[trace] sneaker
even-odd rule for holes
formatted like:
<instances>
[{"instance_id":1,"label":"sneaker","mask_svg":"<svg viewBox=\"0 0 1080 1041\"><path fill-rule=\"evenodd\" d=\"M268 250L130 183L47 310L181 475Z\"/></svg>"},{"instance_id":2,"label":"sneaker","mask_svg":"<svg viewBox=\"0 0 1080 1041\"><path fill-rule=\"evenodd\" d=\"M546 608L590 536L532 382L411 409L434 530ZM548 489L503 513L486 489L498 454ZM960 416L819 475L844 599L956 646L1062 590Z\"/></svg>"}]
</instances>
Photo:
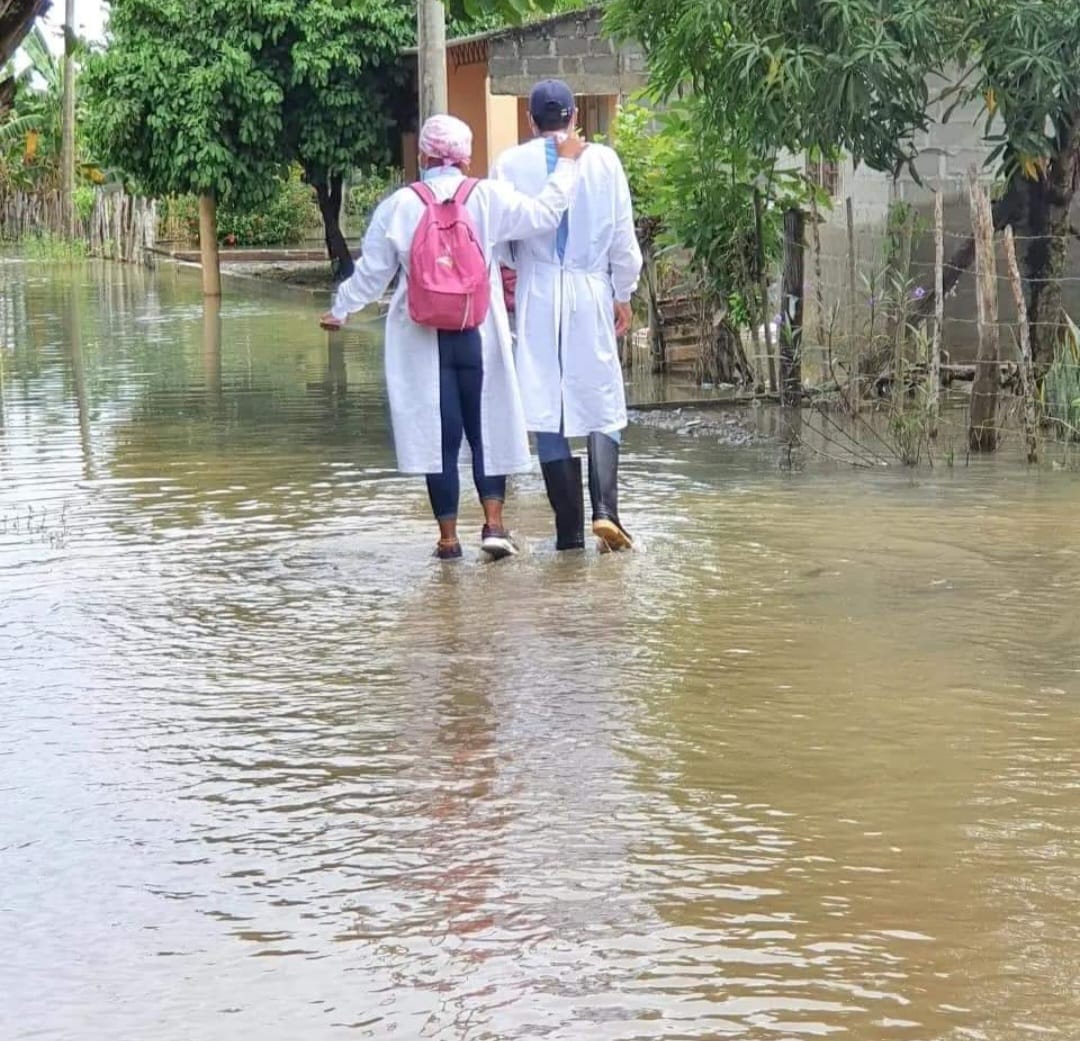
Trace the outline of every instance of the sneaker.
<instances>
[{"instance_id":1,"label":"sneaker","mask_svg":"<svg viewBox=\"0 0 1080 1041\"><path fill-rule=\"evenodd\" d=\"M485 525L482 532L481 549L496 561L514 555L519 551L513 541L509 531L504 528L489 525Z\"/></svg>"},{"instance_id":2,"label":"sneaker","mask_svg":"<svg viewBox=\"0 0 1080 1041\"><path fill-rule=\"evenodd\" d=\"M449 543L445 543L441 541L437 544L434 556L438 560L446 562L455 561L462 559L463 553L460 542L456 541Z\"/></svg>"}]
</instances>

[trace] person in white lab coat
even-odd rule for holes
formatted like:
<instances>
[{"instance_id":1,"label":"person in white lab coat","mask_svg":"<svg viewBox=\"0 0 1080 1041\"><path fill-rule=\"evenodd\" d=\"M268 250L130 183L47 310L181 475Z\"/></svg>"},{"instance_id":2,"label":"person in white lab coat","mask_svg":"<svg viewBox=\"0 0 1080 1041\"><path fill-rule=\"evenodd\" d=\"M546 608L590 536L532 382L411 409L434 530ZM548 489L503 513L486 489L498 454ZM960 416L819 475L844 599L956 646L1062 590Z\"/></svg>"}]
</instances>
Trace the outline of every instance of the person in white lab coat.
<instances>
[{"instance_id":1,"label":"person in white lab coat","mask_svg":"<svg viewBox=\"0 0 1080 1041\"><path fill-rule=\"evenodd\" d=\"M629 549L633 542L618 517L618 469L621 434L627 423L625 392L616 338L628 332L631 315L631 298L637 287L643 259L636 239L628 180L614 150L591 144L579 162L580 174L570 207L556 232L513 243L508 260L516 270L516 363L527 425L534 432L548 495L556 517L557 549L576 549L584 547L584 512L580 459L574 458L567 438L587 436L593 531L607 550ZM557 156L558 143L572 128L575 115L573 94L565 82L550 80L536 84L528 102L534 140L506 151L497 161L492 175L533 196L540 192Z\"/></svg>"},{"instance_id":2,"label":"person in white lab coat","mask_svg":"<svg viewBox=\"0 0 1080 1041\"><path fill-rule=\"evenodd\" d=\"M465 204L491 273L491 307L479 328L443 332L412 322L407 303L407 274L413 237L425 209L415 190L403 187L376 209L363 243L362 254L352 276L339 287L332 309L320 321L325 329L337 329L353 314L380 298L396 274L400 276L386 319L385 360L388 393L399 469L405 473L426 474L430 500L441 533L435 556L450 561L463 556L456 528L460 489L458 464L463 433L471 447L474 479L485 517L481 548L498 559L516 551L502 518L507 474L529 470L531 461L498 265L492 262L498 244L554 231L567 207L585 145L575 135L559 147L559 160L539 193L523 194L508 184L479 180ZM473 136L466 123L449 116L436 116L426 122L419 136L423 180L441 202L454 197L469 166Z\"/></svg>"}]
</instances>

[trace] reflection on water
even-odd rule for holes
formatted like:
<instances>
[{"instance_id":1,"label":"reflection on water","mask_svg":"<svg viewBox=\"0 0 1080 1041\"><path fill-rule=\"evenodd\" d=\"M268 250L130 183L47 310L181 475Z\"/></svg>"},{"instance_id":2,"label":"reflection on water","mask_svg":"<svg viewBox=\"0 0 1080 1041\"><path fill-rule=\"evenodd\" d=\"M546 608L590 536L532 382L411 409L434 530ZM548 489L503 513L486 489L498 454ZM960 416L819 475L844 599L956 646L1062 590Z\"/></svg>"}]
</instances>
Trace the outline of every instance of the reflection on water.
<instances>
[{"instance_id":1,"label":"reflection on water","mask_svg":"<svg viewBox=\"0 0 1080 1041\"><path fill-rule=\"evenodd\" d=\"M628 437L626 514L647 550L625 557L557 557L539 475L516 481L509 509L527 552L504 565L435 566L423 483L394 474L374 327L357 326L329 340L312 326L319 306L302 297L230 298L205 311L187 277L98 267L63 271L6 262L0 302L0 1036L13 1039L362 1038L516 1039L769 1038L1015 1039L1071 1036L1080 1017L1080 647L1073 636L1080 564L1073 534L1080 494L1070 477L991 466L926 474L778 470L776 445L734 449L639 428Z\"/></svg>"}]
</instances>

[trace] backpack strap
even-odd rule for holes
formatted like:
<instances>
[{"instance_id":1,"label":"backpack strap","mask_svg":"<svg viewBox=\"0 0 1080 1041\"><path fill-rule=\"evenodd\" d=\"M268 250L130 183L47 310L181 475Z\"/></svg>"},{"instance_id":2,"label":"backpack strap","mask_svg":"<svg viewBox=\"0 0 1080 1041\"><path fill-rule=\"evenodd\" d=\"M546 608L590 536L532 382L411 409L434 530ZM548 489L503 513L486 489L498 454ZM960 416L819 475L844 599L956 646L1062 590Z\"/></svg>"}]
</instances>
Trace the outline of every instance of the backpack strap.
<instances>
[{"instance_id":1,"label":"backpack strap","mask_svg":"<svg viewBox=\"0 0 1080 1041\"><path fill-rule=\"evenodd\" d=\"M460 205L465 205L475 190L479 183L479 179L466 177L455 193L454 197L454 201Z\"/></svg>"},{"instance_id":2,"label":"backpack strap","mask_svg":"<svg viewBox=\"0 0 1080 1041\"><path fill-rule=\"evenodd\" d=\"M437 198L431 188L425 183L420 180L410 185L411 189L425 206L429 206L437 203Z\"/></svg>"}]
</instances>

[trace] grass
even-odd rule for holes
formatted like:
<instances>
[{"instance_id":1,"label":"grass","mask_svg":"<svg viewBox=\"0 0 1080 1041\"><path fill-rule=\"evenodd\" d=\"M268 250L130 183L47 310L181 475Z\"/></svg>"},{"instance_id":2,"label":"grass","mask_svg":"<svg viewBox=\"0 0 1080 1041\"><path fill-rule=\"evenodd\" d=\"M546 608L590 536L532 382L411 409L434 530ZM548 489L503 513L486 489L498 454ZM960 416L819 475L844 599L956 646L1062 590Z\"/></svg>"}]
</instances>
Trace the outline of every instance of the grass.
<instances>
[{"instance_id":1,"label":"grass","mask_svg":"<svg viewBox=\"0 0 1080 1041\"><path fill-rule=\"evenodd\" d=\"M1053 363L1047 371L1042 388L1042 405L1046 418L1060 427L1070 440L1080 440L1080 330L1072 320L1068 318L1068 333L1058 347Z\"/></svg>"},{"instance_id":2,"label":"grass","mask_svg":"<svg viewBox=\"0 0 1080 1041\"><path fill-rule=\"evenodd\" d=\"M74 261L86 259L89 253L88 245L82 240L73 240L48 232L43 232L26 237L19 244L27 259L38 261Z\"/></svg>"}]
</instances>

